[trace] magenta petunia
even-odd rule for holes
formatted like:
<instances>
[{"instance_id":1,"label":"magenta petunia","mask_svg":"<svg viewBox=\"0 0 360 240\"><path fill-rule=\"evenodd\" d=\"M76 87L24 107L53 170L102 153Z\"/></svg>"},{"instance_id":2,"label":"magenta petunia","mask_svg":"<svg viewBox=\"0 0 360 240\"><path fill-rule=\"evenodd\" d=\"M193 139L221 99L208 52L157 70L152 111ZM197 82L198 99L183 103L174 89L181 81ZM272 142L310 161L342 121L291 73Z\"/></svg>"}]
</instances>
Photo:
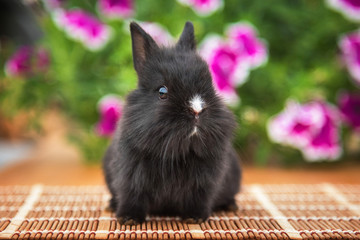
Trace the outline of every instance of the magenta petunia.
<instances>
[{"instance_id":1,"label":"magenta petunia","mask_svg":"<svg viewBox=\"0 0 360 240\"><path fill-rule=\"evenodd\" d=\"M300 105L296 102L292 101L288 101L285 110L272 119L269 123L268 129L269 131L269 135L274 142L282 143L296 147L303 147L308 143L310 138L321 128L324 123L324 116L321 107L317 104L310 104L303 106Z\"/></svg>"},{"instance_id":2,"label":"magenta petunia","mask_svg":"<svg viewBox=\"0 0 360 240\"><path fill-rule=\"evenodd\" d=\"M178 2L184 5L190 6L198 15L202 16L206 16L210 15L216 11L217 11L223 7L223 0L178 0Z\"/></svg>"},{"instance_id":3,"label":"magenta petunia","mask_svg":"<svg viewBox=\"0 0 360 240\"><path fill-rule=\"evenodd\" d=\"M231 45L235 49L238 56L243 59L246 58L251 68L255 68L265 63L266 63L268 56L267 52L267 48L265 42L257 37L257 33L255 27L248 23L243 23L239 23L233 24L226 30Z\"/></svg>"},{"instance_id":4,"label":"magenta petunia","mask_svg":"<svg viewBox=\"0 0 360 240\"><path fill-rule=\"evenodd\" d=\"M349 72L352 77L357 84L360 84L360 29L359 31L351 33L342 37L340 40L339 45L341 49L343 58Z\"/></svg>"},{"instance_id":5,"label":"magenta petunia","mask_svg":"<svg viewBox=\"0 0 360 240\"><path fill-rule=\"evenodd\" d=\"M96 17L89 13L83 10L79 9L75 9L71 10L56 10L54 14L54 20L59 27L65 31L70 38L80 41L86 47L91 50L97 50L102 48L109 41L111 34L111 28L101 22Z\"/></svg>"},{"instance_id":6,"label":"magenta petunia","mask_svg":"<svg viewBox=\"0 0 360 240\"><path fill-rule=\"evenodd\" d=\"M110 136L115 132L117 125L118 122L121 117L123 104L122 102L117 96L113 95L107 95L105 96L99 100L98 106L98 110L100 114L100 119L98 123L96 124L95 131L98 135L103 136Z\"/></svg>"},{"instance_id":7,"label":"magenta petunia","mask_svg":"<svg viewBox=\"0 0 360 240\"><path fill-rule=\"evenodd\" d=\"M21 47L9 58L5 64L5 71L8 76L21 76L28 75L32 72L31 62L33 51L32 47L26 46L22 46L24 47Z\"/></svg>"},{"instance_id":8,"label":"magenta petunia","mask_svg":"<svg viewBox=\"0 0 360 240\"><path fill-rule=\"evenodd\" d=\"M348 19L352 21L360 22L360 0L327 0L327 2L328 6L341 13Z\"/></svg>"},{"instance_id":9,"label":"magenta petunia","mask_svg":"<svg viewBox=\"0 0 360 240\"><path fill-rule=\"evenodd\" d=\"M207 62L209 66L210 71L212 75L214 85L218 92L224 99L227 103L231 104L235 104L240 100L236 92L236 87L244 83L249 73L249 67L248 62L239 56L230 44L229 44L218 36L213 35L206 38L203 42L200 48L200 54Z\"/></svg>"},{"instance_id":10,"label":"magenta petunia","mask_svg":"<svg viewBox=\"0 0 360 240\"><path fill-rule=\"evenodd\" d=\"M29 76L35 73L39 72L43 72L47 70L50 63L49 56L47 50L41 48L37 48L29 46L22 46L9 58L5 64L5 73L9 76L15 77L16 76Z\"/></svg>"},{"instance_id":11,"label":"magenta petunia","mask_svg":"<svg viewBox=\"0 0 360 240\"><path fill-rule=\"evenodd\" d=\"M151 22L144 22L140 23L141 27L150 35L151 35L154 40L155 40L157 44L164 45L164 46L169 45L174 42L174 39L173 38L167 30L161 25L157 23Z\"/></svg>"},{"instance_id":12,"label":"magenta petunia","mask_svg":"<svg viewBox=\"0 0 360 240\"><path fill-rule=\"evenodd\" d=\"M338 100L338 104L341 114L343 121L346 123L358 132L360 132L360 94L341 93L339 96Z\"/></svg>"},{"instance_id":13,"label":"magenta petunia","mask_svg":"<svg viewBox=\"0 0 360 240\"><path fill-rule=\"evenodd\" d=\"M340 144L339 129L340 121L337 110L334 107L324 103L318 103L321 105L325 119L324 123L321 129L313 137L308 145L302 149L305 158L311 161L316 161L324 159L332 160L336 160L340 157L342 153L342 149Z\"/></svg>"},{"instance_id":14,"label":"magenta petunia","mask_svg":"<svg viewBox=\"0 0 360 240\"><path fill-rule=\"evenodd\" d=\"M267 126L268 134L271 140L278 143L291 146L297 148L302 151L304 158L310 161L316 161L324 159L333 160L337 159L341 155L342 151L339 139L339 121L338 114L334 107L326 103L320 102L312 102L302 105L293 101L288 101L287 105L284 111L270 119Z\"/></svg>"},{"instance_id":15,"label":"magenta petunia","mask_svg":"<svg viewBox=\"0 0 360 240\"><path fill-rule=\"evenodd\" d=\"M256 29L250 23L243 23L239 22L231 25L227 30L227 38L225 39L215 35L211 35L205 38L200 47L199 53L208 63L215 87L223 98L230 104L234 104L238 102L239 98L235 89L245 82L249 74L250 70L266 63L268 57L267 48L265 42L257 37Z\"/></svg>"},{"instance_id":16,"label":"magenta petunia","mask_svg":"<svg viewBox=\"0 0 360 240\"><path fill-rule=\"evenodd\" d=\"M131 17L134 15L134 0L99 0L98 2L98 6L101 13L105 16L110 19L123 19Z\"/></svg>"}]
</instances>

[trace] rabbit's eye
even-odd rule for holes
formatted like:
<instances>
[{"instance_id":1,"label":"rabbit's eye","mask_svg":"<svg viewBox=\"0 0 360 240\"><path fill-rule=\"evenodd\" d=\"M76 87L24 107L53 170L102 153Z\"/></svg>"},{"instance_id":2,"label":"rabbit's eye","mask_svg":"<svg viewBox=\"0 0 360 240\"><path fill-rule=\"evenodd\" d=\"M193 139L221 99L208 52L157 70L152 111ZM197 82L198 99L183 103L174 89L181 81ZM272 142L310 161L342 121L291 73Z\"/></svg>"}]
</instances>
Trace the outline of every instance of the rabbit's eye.
<instances>
[{"instance_id":1,"label":"rabbit's eye","mask_svg":"<svg viewBox=\"0 0 360 240\"><path fill-rule=\"evenodd\" d=\"M159 98L162 99L166 99L167 97L168 89L164 86L163 86L159 88Z\"/></svg>"}]
</instances>

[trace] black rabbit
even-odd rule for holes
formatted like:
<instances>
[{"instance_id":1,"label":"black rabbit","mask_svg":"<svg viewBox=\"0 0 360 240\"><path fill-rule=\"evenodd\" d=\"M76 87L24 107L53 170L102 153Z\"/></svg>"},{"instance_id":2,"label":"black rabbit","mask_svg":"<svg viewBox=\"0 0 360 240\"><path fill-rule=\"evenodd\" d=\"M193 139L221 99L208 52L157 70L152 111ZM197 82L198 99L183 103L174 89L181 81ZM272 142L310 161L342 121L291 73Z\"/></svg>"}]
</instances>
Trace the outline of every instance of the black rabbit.
<instances>
[{"instance_id":1,"label":"black rabbit","mask_svg":"<svg viewBox=\"0 0 360 240\"><path fill-rule=\"evenodd\" d=\"M104 170L107 185L112 195L109 207L115 210L120 223L131 224L144 221L147 214L179 216L185 219L197 221L206 220L213 210L237 207L233 196L238 192L241 175L237 155L231 144L233 131L236 126L233 114L226 107L215 91L207 64L196 52L193 26L191 22L186 23L180 39L176 45L169 48L159 47L149 35L133 21L130 25L134 66L138 76L138 87L129 94L117 132L104 158Z\"/></svg>"}]
</instances>

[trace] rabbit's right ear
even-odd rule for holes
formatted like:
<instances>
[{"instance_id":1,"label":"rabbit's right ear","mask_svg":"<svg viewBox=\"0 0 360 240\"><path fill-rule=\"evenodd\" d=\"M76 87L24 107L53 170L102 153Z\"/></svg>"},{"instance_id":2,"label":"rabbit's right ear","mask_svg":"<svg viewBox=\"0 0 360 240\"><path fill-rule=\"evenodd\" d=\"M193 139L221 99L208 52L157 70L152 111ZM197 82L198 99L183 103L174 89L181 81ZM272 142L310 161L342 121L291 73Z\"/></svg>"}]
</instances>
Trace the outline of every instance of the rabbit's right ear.
<instances>
[{"instance_id":1,"label":"rabbit's right ear","mask_svg":"<svg viewBox=\"0 0 360 240\"><path fill-rule=\"evenodd\" d=\"M158 47L154 40L136 23L135 22L131 22L130 27L132 42L133 61L135 70L139 73L143 67L144 64L146 60L150 55L154 53Z\"/></svg>"}]
</instances>

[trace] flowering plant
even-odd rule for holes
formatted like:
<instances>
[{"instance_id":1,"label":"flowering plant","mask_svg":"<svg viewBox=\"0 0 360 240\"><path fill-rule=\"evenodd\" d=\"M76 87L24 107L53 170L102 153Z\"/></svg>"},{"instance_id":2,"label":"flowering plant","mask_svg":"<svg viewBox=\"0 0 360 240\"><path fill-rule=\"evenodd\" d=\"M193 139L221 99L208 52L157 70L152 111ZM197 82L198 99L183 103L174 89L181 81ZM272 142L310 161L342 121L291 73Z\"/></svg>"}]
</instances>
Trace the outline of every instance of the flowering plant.
<instances>
[{"instance_id":1,"label":"flowering plant","mask_svg":"<svg viewBox=\"0 0 360 240\"><path fill-rule=\"evenodd\" d=\"M270 119L267 128L271 139L275 142L283 144L287 144L300 150L308 161L316 161L326 159L331 160L335 160L340 157L341 151L339 136L339 117L336 108L325 103L321 102L311 102L304 105L291 101L289 101L284 111Z\"/></svg>"},{"instance_id":2,"label":"flowering plant","mask_svg":"<svg viewBox=\"0 0 360 240\"><path fill-rule=\"evenodd\" d=\"M38 72L42 72L46 71L49 64L49 58L47 50L40 48L36 49L32 47L28 46L23 46L18 49L7 61L5 64L5 73L9 76L14 76L12 77L21 76L27 76L38 73Z\"/></svg>"},{"instance_id":3,"label":"flowering plant","mask_svg":"<svg viewBox=\"0 0 360 240\"><path fill-rule=\"evenodd\" d=\"M190 20L194 23L199 53L208 64L213 80L213 85L235 114L239 126L234 137L234 144L244 158L248 157L258 165L266 165L272 162L291 164L328 160L344 160L352 154L360 157L360 146L355 145L352 139L360 139L360 37L359 12L360 0L291 1L279 0L276 5L272 1L222 0L179 0L175 1L133 0L98 0L88 1L66 0L43 0L43 11L37 16L45 37L35 45L16 46L12 41L1 41L0 63L4 70L0 75L0 114L10 116L20 109L30 110L40 114L50 107L67 114L71 138L83 152L86 160L99 162L122 114L122 106L127 94L137 85L137 77L133 67L129 22L135 19L161 45L171 45L180 33L185 21ZM356 146L354 151L348 152L349 146Z\"/></svg>"},{"instance_id":4,"label":"flowering plant","mask_svg":"<svg viewBox=\"0 0 360 240\"><path fill-rule=\"evenodd\" d=\"M213 79L215 88L216 88L221 96L230 104L235 104L240 100L236 92L236 88L244 83L249 75L249 71L265 63L267 59L267 50L265 44L262 40L258 39L255 28L249 24L240 22L240 23L233 24L228 28L227 33L228 40L222 39L220 36L212 35L206 38L203 43L201 48L200 53L208 63Z\"/></svg>"},{"instance_id":5,"label":"flowering plant","mask_svg":"<svg viewBox=\"0 0 360 240\"><path fill-rule=\"evenodd\" d=\"M107 26L101 23L100 21L90 14L80 9L75 9L73 10L58 10L53 13L54 17L54 21L60 28L64 30L69 37L79 41L85 45L88 49L93 50L97 50L101 48L106 44L109 39L111 33L111 29Z\"/></svg>"}]
</instances>

